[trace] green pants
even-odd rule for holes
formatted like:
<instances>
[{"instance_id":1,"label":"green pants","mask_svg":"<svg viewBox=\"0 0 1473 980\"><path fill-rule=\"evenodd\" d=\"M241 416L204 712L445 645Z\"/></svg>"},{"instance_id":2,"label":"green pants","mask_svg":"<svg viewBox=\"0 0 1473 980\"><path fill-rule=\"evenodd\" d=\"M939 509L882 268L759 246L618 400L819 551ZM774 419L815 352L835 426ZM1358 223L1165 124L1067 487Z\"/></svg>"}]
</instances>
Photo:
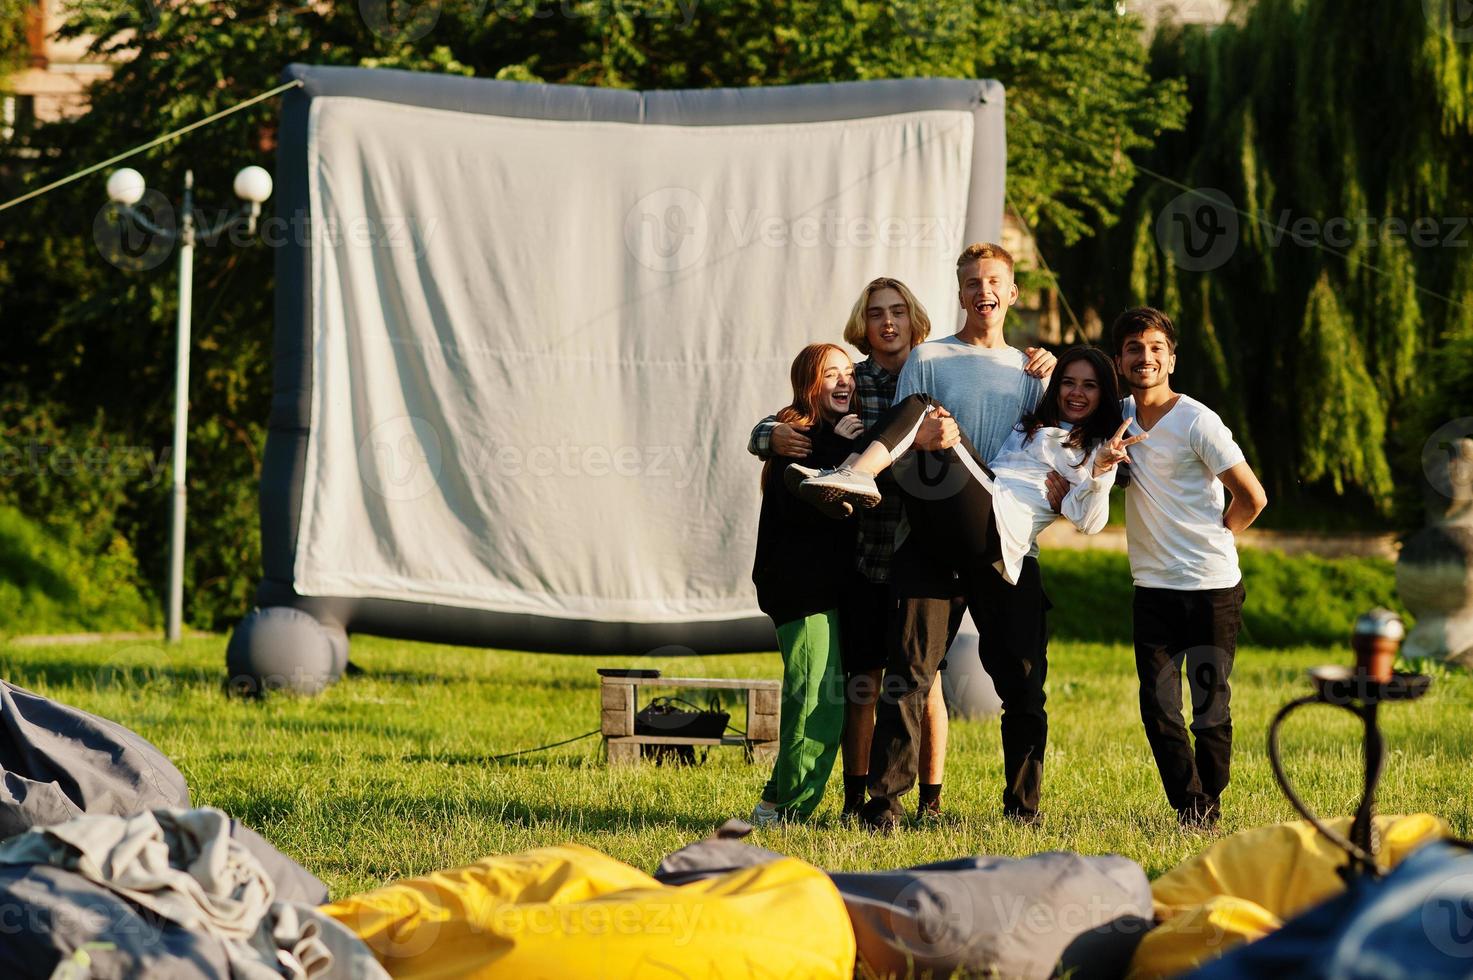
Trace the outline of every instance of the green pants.
<instances>
[{"instance_id":1,"label":"green pants","mask_svg":"<svg viewBox=\"0 0 1473 980\"><path fill-rule=\"evenodd\" d=\"M843 675L841 669L837 610L831 610L777 626L777 635L784 663L779 738L773 772L762 797L776 805L777 809L805 819L819 806L838 752L844 723Z\"/></svg>"}]
</instances>

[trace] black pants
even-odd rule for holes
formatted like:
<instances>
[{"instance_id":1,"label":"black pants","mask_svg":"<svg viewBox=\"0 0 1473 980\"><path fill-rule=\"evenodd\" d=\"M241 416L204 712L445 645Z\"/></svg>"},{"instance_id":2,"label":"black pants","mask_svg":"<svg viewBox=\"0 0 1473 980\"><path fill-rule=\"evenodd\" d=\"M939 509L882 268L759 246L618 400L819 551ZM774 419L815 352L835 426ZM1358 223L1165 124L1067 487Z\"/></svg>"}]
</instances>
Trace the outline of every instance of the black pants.
<instances>
[{"instance_id":1,"label":"black pants","mask_svg":"<svg viewBox=\"0 0 1473 980\"><path fill-rule=\"evenodd\" d=\"M938 452L910 451L921 423L936 404L928 394L913 394L893 405L855 444L859 452L875 441L884 446L896 461L890 471L901 493L912 540L947 569L981 570L1002 557L992 517L991 495L986 486L994 477L966 436L952 449Z\"/></svg>"},{"instance_id":2,"label":"black pants","mask_svg":"<svg viewBox=\"0 0 1473 980\"><path fill-rule=\"evenodd\" d=\"M1017 585L1009 585L993 565L1001 556L992 514L990 494L978 475L992 476L964 436L961 446L943 453L913 453L895 466L911 531L892 562L892 583L898 603L871 751L868 818L903 814L899 800L916 782L920 725L926 698L950 642L953 596L962 595L979 631L981 659L1003 702L1002 732L1005 778L1003 810L1023 817L1037 811L1047 733L1045 694L1048 602L1035 558L1025 560ZM908 446L916 425L930 403L926 396L912 396L898 404L871 431L872 437L893 450Z\"/></svg>"},{"instance_id":3,"label":"black pants","mask_svg":"<svg viewBox=\"0 0 1473 980\"><path fill-rule=\"evenodd\" d=\"M1233 665L1245 591L1241 582L1232 588L1186 591L1136 587L1133 605L1133 629L1141 718L1170 804L1182 815L1216 816L1220 795L1229 783L1232 739L1229 679ZM1193 745L1184 722L1180 677L1185 668L1191 693Z\"/></svg>"}]
</instances>

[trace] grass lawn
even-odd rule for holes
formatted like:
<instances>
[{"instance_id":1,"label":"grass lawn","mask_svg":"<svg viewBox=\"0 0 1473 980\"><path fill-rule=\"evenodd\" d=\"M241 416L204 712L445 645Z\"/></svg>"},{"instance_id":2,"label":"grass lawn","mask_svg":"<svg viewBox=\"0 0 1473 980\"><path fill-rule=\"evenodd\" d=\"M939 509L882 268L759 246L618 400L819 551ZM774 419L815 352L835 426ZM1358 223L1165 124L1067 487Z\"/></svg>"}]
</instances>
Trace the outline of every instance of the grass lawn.
<instances>
[{"instance_id":1,"label":"grass lawn","mask_svg":"<svg viewBox=\"0 0 1473 980\"><path fill-rule=\"evenodd\" d=\"M156 743L183 770L197 805L215 805L247 822L326 881L338 897L405 876L547 844L577 841L649 870L660 856L751 810L767 772L734 749L717 750L699 767L608 770L597 737L497 763L488 757L577 735L597 728L596 665L655 666L669 676L779 676L776 654L720 657L573 657L459 649L358 636L352 656L369 671L312 700L277 697L263 703L230 702L221 693L224 637L190 639L179 651L154 642L31 647L0 644L0 677L123 723ZM1041 828L1016 828L1000 817L1001 754L996 720L954 723L943 801L949 818L939 827L878 838L838 825L839 773L814 824L757 833L756 842L831 869L892 867L972 853L1022 855L1053 849L1127 854L1155 876L1204 847L1207 837L1178 830L1165 802L1136 713L1134 678L1127 647L1065 641L1053 646L1049 685L1051 731ZM1464 837L1473 832L1467 765L1473 750L1473 676L1440 671L1426 701L1383 711L1389 751L1380 797L1383 812L1431 811L1447 818ZM1233 679L1237 752L1222 828L1228 833L1294 816L1273 783L1263 746L1266 726L1277 706L1306 691L1305 668L1349 656L1334 648L1242 649ZM1315 707L1292 719L1285 733L1286 756L1303 795L1326 815L1351 813L1360 791L1358 727L1345 713Z\"/></svg>"}]
</instances>

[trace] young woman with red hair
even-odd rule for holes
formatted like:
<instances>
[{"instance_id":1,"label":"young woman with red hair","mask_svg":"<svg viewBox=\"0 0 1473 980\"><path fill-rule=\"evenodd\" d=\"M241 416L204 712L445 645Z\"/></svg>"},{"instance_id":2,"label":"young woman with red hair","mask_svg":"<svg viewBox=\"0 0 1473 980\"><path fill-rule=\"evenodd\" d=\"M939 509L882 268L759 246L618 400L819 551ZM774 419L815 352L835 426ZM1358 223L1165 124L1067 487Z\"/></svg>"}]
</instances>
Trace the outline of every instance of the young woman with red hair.
<instances>
[{"instance_id":1,"label":"young woman with red hair","mask_svg":"<svg viewBox=\"0 0 1473 980\"><path fill-rule=\"evenodd\" d=\"M774 621L784 664L779 739L773 772L751 817L756 825L767 825L784 818L806 818L819 806L840 745L845 712L837 611L841 589L852 573L856 521L826 516L796 497L785 477L794 459L776 455L762 469L762 501L753 574L759 606ZM854 412L854 366L843 349L833 344L811 344L800 352L791 366L792 403L777 414L778 421L808 427L812 448L807 460L823 466L835 466L848 456L863 427Z\"/></svg>"}]
</instances>

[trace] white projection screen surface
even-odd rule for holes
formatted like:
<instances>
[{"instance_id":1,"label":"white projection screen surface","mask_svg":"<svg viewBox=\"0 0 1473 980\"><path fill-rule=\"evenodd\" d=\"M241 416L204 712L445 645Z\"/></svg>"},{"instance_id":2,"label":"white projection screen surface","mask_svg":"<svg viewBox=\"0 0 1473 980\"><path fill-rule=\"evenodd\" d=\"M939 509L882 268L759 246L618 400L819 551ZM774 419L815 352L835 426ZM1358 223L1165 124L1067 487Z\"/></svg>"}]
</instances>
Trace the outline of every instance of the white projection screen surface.
<instances>
[{"instance_id":1,"label":"white projection screen surface","mask_svg":"<svg viewBox=\"0 0 1473 980\"><path fill-rule=\"evenodd\" d=\"M292 68L305 83L283 111L280 206L307 214L306 231L279 251L275 402L262 489L264 565L260 604L297 606L349 629L434 640L571 652L631 652L674 644L703 652L773 648L772 625L757 611L750 573L757 521L759 462L745 450L752 424L789 401L788 365L805 343L837 341L861 286L880 274L904 279L932 313L940 336L956 325L954 257L966 241L998 236L1003 180L1002 91L994 82L926 80L715 92L609 92L367 70Z\"/></svg>"}]
</instances>

